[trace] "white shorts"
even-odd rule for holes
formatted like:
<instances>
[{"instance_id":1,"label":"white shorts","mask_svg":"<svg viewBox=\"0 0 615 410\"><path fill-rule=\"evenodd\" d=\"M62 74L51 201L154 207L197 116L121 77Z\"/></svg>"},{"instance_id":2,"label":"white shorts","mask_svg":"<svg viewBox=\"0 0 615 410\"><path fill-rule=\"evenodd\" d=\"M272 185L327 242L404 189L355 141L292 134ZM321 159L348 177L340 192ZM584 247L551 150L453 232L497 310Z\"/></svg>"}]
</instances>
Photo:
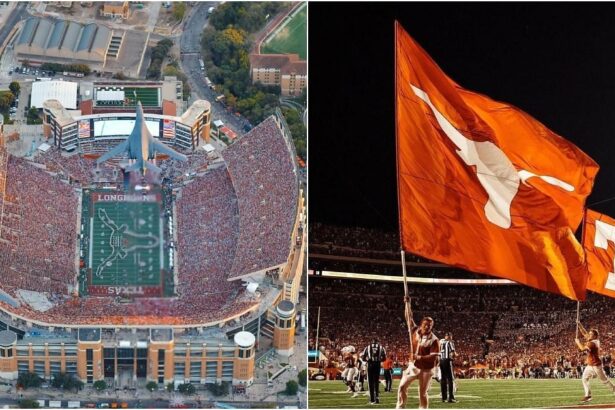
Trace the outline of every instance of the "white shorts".
<instances>
[{"instance_id":1,"label":"white shorts","mask_svg":"<svg viewBox=\"0 0 615 410\"><path fill-rule=\"evenodd\" d=\"M341 376L343 380L345 380L349 382L354 380L358 372L357 368L355 367L351 367L353 368L347 368L343 371Z\"/></svg>"}]
</instances>

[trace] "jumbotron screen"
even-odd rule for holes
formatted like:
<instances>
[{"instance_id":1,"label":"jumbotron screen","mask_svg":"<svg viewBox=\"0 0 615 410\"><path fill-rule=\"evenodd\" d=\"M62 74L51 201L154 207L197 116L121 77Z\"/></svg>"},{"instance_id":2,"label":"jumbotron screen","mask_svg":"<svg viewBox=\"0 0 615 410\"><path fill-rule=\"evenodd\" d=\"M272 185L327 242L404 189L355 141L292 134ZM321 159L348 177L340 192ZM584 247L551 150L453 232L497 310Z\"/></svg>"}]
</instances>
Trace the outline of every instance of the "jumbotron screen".
<instances>
[{"instance_id":1,"label":"jumbotron screen","mask_svg":"<svg viewBox=\"0 0 615 410\"><path fill-rule=\"evenodd\" d=\"M129 135L133 130L135 122L134 117L129 119L94 119L94 137L101 137L120 136ZM146 120L146 125L152 136L159 137L160 133L160 120Z\"/></svg>"}]
</instances>

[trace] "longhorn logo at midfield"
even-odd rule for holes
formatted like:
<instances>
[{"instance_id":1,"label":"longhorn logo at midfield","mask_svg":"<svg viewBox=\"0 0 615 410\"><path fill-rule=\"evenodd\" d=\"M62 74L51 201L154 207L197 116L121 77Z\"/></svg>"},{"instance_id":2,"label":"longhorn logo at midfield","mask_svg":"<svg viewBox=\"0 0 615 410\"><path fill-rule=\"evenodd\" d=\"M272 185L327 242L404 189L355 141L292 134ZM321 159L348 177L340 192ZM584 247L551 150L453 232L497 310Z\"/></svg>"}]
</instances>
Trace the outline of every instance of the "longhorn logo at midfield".
<instances>
[{"instance_id":1,"label":"longhorn logo at midfield","mask_svg":"<svg viewBox=\"0 0 615 410\"><path fill-rule=\"evenodd\" d=\"M492 223L502 228L508 229L511 224L510 206L517 193L520 181L529 186L526 181L532 177L537 177L550 184L570 192L574 191L574 186L551 176L541 176L527 170L517 170L513 164L502 150L490 141L479 142L468 139L451 124L434 106L425 92L411 84L413 92L429 106L442 130L457 147L457 153L468 166L476 166L476 172L479 182L488 194L489 198L484 208L486 218Z\"/></svg>"}]
</instances>

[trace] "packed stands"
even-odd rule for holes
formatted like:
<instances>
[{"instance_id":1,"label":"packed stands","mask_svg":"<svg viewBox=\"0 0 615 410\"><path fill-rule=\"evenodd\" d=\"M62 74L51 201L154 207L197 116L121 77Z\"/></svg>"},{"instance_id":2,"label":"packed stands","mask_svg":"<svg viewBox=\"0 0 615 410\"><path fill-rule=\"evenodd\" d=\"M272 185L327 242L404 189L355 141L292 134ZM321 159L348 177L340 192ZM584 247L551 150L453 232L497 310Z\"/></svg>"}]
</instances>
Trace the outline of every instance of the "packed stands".
<instances>
[{"instance_id":1,"label":"packed stands","mask_svg":"<svg viewBox=\"0 0 615 410\"><path fill-rule=\"evenodd\" d=\"M291 234L297 210L298 186L296 174L287 142L275 119L271 116L249 132L223 152L238 199L240 224L238 244L232 269L229 277L234 278L280 265L287 261L291 246Z\"/></svg>"},{"instance_id":2,"label":"packed stands","mask_svg":"<svg viewBox=\"0 0 615 410\"><path fill-rule=\"evenodd\" d=\"M235 276L286 263L289 254L298 198L296 175L287 143L273 118L269 118L222 153L227 163L217 161L212 167L206 152L198 151L190 155L186 164L167 159L157 162L162 169L161 179L173 200L164 204L166 215L175 211L173 220L176 227L177 280L174 297L148 298L78 296L80 193L82 188L109 185L119 189L123 174L113 161L96 167L95 156L75 154L67 155L53 148L28 160L0 153L0 218L0 286L7 296L0 299L0 307L7 312L42 323L59 324L176 325L216 323L245 313L269 296L267 287L261 287L258 294L247 293L241 281L229 281L229 276ZM48 309L41 309L26 302L18 295L21 290L39 292ZM174 241L165 231L166 242Z\"/></svg>"},{"instance_id":3,"label":"packed stands","mask_svg":"<svg viewBox=\"0 0 615 410\"><path fill-rule=\"evenodd\" d=\"M576 311L576 303L563 297L515 285L421 285L411 284L410 289L414 319L417 323L423 316L432 316L435 321L434 333L441 338L448 331L452 332L459 355L454 362L459 377L575 377L581 372L576 367L582 364L585 356L579 353L574 343ZM322 278L311 276L310 281L310 348L314 348L317 323L317 309L321 307L319 335L320 346L332 363L339 363L340 349L348 344L361 349L374 337L379 338L398 365L405 365L408 355L408 335L403 313L403 286L399 283L372 282ZM581 305L581 319L587 328L595 327L599 330L604 360L615 351L615 331L611 328L615 317L615 303L612 299L591 293Z\"/></svg>"},{"instance_id":4,"label":"packed stands","mask_svg":"<svg viewBox=\"0 0 615 410\"><path fill-rule=\"evenodd\" d=\"M3 289L14 297L17 289L26 289L41 292L49 292L52 298L68 297L75 275L75 261L78 196L72 187L44 170L18 157L8 156L6 184L2 212L2 225L0 233L0 276Z\"/></svg>"}]
</instances>

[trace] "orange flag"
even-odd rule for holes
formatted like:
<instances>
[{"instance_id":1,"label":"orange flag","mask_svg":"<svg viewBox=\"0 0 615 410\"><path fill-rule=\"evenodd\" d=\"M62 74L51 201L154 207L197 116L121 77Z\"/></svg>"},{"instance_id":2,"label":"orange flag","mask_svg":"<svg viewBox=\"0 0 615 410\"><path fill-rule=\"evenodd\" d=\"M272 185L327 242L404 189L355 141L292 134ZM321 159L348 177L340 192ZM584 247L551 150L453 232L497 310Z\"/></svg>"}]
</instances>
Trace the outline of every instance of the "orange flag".
<instances>
[{"instance_id":1,"label":"orange flag","mask_svg":"<svg viewBox=\"0 0 615 410\"><path fill-rule=\"evenodd\" d=\"M583 238L583 244L585 251L589 275L586 289L615 298L615 219L609 217L595 211L588 209L586 213Z\"/></svg>"},{"instance_id":2,"label":"orange flag","mask_svg":"<svg viewBox=\"0 0 615 410\"><path fill-rule=\"evenodd\" d=\"M399 213L402 245L405 250L428 258L470 270L512 280L536 288L561 294L580 301L585 297L587 272L584 266L582 247L575 239L574 232L581 221L585 200L592 188L598 165L577 147L551 131L535 119L517 108L464 89L448 78L422 48L396 22L396 121Z\"/></svg>"}]
</instances>

